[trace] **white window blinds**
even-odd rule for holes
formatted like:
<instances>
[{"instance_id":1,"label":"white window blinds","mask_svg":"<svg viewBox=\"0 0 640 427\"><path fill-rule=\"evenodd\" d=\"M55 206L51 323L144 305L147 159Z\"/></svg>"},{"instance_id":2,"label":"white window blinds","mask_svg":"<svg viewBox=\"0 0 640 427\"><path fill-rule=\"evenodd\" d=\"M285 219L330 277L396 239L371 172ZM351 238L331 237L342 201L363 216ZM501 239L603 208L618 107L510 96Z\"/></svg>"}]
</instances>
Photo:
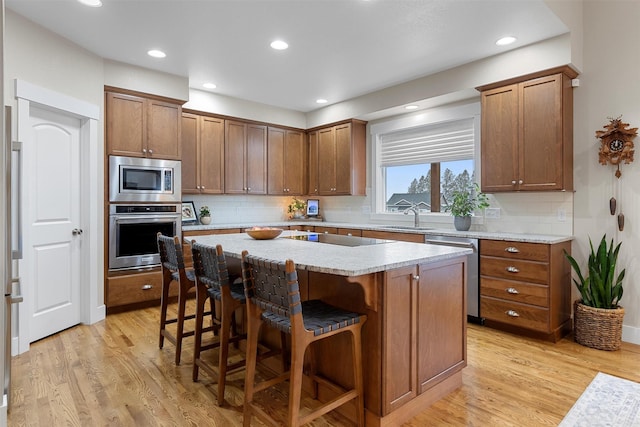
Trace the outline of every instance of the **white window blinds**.
<instances>
[{"instance_id":1,"label":"white window blinds","mask_svg":"<svg viewBox=\"0 0 640 427\"><path fill-rule=\"evenodd\" d=\"M473 159L474 155L474 118L467 118L459 120L426 125L409 129L392 132L380 135L381 166L383 167Z\"/></svg>"}]
</instances>

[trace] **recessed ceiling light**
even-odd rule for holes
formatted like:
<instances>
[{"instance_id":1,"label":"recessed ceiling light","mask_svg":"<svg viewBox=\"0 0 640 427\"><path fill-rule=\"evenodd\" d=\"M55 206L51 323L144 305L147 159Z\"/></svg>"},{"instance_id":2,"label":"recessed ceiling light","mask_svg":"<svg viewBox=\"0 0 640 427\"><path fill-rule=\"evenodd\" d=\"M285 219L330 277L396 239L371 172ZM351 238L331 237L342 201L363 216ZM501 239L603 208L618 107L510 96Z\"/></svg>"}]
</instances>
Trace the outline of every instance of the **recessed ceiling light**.
<instances>
[{"instance_id":1,"label":"recessed ceiling light","mask_svg":"<svg viewBox=\"0 0 640 427\"><path fill-rule=\"evenodd\" d=\"M319 98L321 99L317 99L316 102L316 103L320 104L324 104L328 102L326 99Z\"/></svg>"},{"instance_id":2,"label":"recessed ceiling light","mask_svg":"<svg viewBox=\"0 0 640 427\"><path fill-rule=\"evenodd\" d=\"M281 40L274 40L270 45L273 49L280 50L284 50L288 48L288 44L285 42Z\"/></svg>"},{"instance_id":3,"label":"recessed ceiling light","mask_svg":"<svg viewBox=\"0 0 640 427\"><path fill-rule=\"evenodd\" d=\"M496 41L496 45L501 46L508 45L516 41L516 38L512 36L507 36L501 38Z\"/></svg>"},{"instance_id":4,"label":"recessed ceiling light","mask_svg":"<svg viewBox=\"0 0 640 427\"><path fill-rule=\"evenodd\" d=\"M203 87L209 89L215 89L217 86L213 83L208 82L203 84Z\"/></svg>"},{"instance_id":5,"label":"recessed ceiling light","mask_svg":"<svg viewBox=\"0 0 640 427\"><path fill-rule=\"evenodd\" d=\"M102 2L99 0L79 0L77 1L87 6L94 7L100 7L102 6Z\"/></svg>"},{"instance_id":6,"label":"recessed ceiling light","mask_svg":"<svg viewBox=\"0 0 640 427\"><path fill-rule=\"evenodd\" d=\"M404 107L405 109L410 110L414 110L419 108L419 106L417 105L408 105Z\"/></svg>"},{"instance_id":7,"label":"recessed ceiling light","mask_svg":"<svg viewBox=\"0 0 640 427\"><path fill-rule=\"evenodd\" d=\"M162 58L166 57L166 54L163 52L159 50L157 50L153 49L155 50L150 50L147 52L149 56L151 56L155 58Z\"/></svg>"}]
</instances>

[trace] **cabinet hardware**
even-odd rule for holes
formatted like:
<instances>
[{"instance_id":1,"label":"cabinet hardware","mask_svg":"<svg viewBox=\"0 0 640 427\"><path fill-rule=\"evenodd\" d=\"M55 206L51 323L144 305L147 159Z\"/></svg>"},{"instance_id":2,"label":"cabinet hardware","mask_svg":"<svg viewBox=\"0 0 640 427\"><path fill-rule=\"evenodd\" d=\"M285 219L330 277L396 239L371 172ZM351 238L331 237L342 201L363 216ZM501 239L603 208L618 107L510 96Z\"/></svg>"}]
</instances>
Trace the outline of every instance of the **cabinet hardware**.
<instances>
[{"instance_id":1,"label":"cabinet hardware","mask_svg":"<svg viewBox=\"0 0 640 427\"><path fill-rule=\"evenodd\" d=\"M518 273L519 271L520 270L516 267L512 266L508 266L505 270L511 273Z\"/></svg>"},{"instance_id":2,"label":"cabinet hardware","mask_svg":"<svg viewBox=\"0 0 640 427\"><path fill-rule=\"evenodd\" d=\"M142 151L142 152L146 154L147 153L147 149L143 148Z\"/></svg>"},{"instance_id":3,"label":"cabinet hardware","mask_svg":"<svg viewBox=\"0 0 640 427\"><path fill-rule=\"evenodd\" d=\"M512 310L509 310L504 313L511 317L520 317L520 316L516 311Z\"/></svg>"},{"instance_id":4,"label":"cabinet hardware","mask_svg":"<svg viewBox=\"0 0 640 427\"><path fill-rule=\"evenodd\" d=\"M505 252L514 253L518 253L520 252L516 247L510 246L506 248L505 247Z\"/></svg>"},{"instance_id":5,"label":"cabinet hardware","mask_svg":"<svg viewBox=\"0 0 640 427\"><path fill-rule=\"evenodd\" d=\"M512 185L515 185L517 183L515 182L517 181L513 180L511 181Z\"/></svg>"},{"instance_id":6,"label":"cabinet hardware","mask_svg":"<svg viewBox=\"0 0 640 427\"><path fill-rule=\"evenodd\" d=\"M153 154L153 150L151 149L148 150L149 154Z\"/></svg>"},{"instance_id":7,"label":"cabinet hardware","mask_svg":"<svg viewBox=\"0 0 640 427\"><path fill-rule=\"evenodd\" d=\"M519 294L519 291L516 289L512 287L510 287L506 289L506 293L507 292L510 294Z\"/></svg>"},{"instance_id":8,"label":"cabinet hardware","mask_svg":"<svg viewBox=\"0 0 640 427\"><path fill-rule=\"evenodd\" d=\"M523 184L523 180L519 180L519 184Z\"/></svg>"},{"instance_id":9,"label":"cabinet hardware","mask_svg":"<svg viewBox=\"0 0 640 427\"><path fill-rule=\"evenodd\" d=\"M412 278L417 281L421 278L420 277L419 275L413 275Z\"/></svg>"},{"instance_id":10,"label":"cabinet hardware","mask_svg":"<svg viewBox=\"0 0 640 427\"><path fill-rule=\"evenodd\" d=\"M72 234L75 235L81 235L83 234L83 230L81 229L76 228L72 230Z\"/></svg>"},{"instance_id":11,"label":"cabinet hardware","mask_svg":"<svg viewBox=\"0 0 640 427\"><path fill-rule=\"evenodd\" d=\"M146 284L141 287L142 290L151 290L153 287L154 286L150 284Z\"/></svg>"}]
</instances>

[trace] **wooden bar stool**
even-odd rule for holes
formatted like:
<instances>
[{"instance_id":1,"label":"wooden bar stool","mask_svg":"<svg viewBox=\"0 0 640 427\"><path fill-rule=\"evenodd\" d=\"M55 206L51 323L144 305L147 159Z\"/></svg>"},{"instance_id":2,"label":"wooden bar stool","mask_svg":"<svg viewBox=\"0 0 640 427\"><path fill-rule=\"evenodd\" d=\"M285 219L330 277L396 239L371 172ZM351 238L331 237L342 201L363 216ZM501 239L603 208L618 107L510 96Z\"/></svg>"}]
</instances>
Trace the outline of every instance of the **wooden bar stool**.
<instances>
[{"instance_id":1,"label":"wooden bar stool","mask_svg":"<svg viewBox=\"0 0 640 427\"><path fill-rule=\"evenodd\" d=\"M230 279L224 254L220 244L215 247L198 244L194 239L191 246L196 283L196 314L193 381L198 380L199 367L218 380L218 404L223 405L227 371L229 372L245 366L244 360L228 365L228 347L230 343L235 343L246 338L246 334L238 334L236 329L235 312L246 304L243 283L234 283ZM220 301L220 321L212 317L213 328L203 328L204 309L207 298L213 306L213 300ZM217 372L201 358L201 352L212 348L219 348L219 355L217 367ZM219 341L202 346L202 333L213 329L219 330Z\"/></svg>"},{"instance_id":2,"label":"wooden bar stool","mask_svg":"<svg viewBox=\"0 0 640 427\"><path fill-rule=\"evenodd\" d=\"M193 336L196 331L184 331L184 325L185 320L195 319L195 313L186 315L186 302L189 295L195 292L195 276L192 269L185 269L181 240L177 236L171 237L157 233L157 239L161 262L162 274L162 288L159 341L159 349L163 348L165 338L176 346L175 364L180 365L182 344L183 338ZM167 319L167 309L169 298L169 288L174 281L178 286L178 312L176 318ZM177 323L177 328L175 336L166 329L166 325Z\"/></svg>"},{"instance_id":3,"label":"wooden bar stool","mask_svg":"<svg viewBox=\"0 0 640 427\"><path fill-rule=\"evenodd\" d=\"M280 425L268 413L253 402L254 394L289 379L289 400L286 426L300 426L354 399L356 404L357 426L364 426L364 409L361 334L362 325L367 319L365 315L346 311L317 300L301 302L296 269L293 261L278 262L249 255L247 251L242 252L242 272L247 302L248 328L243 425L249 427L253 415L269 425ZM313 368L310 373L310 377L314 384L314 392L318 383L326 384L334 390L339 390L341 394L316 408L307 415L300 417L300 405L305 351L314 342L331 337L340 333L351 333L354 382L353 390L344 390L339 386L316 374ZM255 384L256 358L260 328L265 324L291 335L291 353L290 370L277 377Z\"/></svg>"}]
</instances>

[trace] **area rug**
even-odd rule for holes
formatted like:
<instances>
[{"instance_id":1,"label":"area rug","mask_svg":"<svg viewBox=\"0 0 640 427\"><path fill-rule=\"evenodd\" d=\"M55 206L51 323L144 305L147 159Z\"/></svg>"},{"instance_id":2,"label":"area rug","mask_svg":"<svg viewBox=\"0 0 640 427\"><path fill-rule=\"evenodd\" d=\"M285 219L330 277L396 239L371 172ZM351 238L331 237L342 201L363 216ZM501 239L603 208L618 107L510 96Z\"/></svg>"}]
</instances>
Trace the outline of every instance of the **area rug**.
<instances>
[{"instance_id":1,"label":"area rug","mask_svg":"<svg viewBox=\"0 0 640 427\"><path fill-rule=\"evenodd\" d=\"M640 384L635 382L602 373L598 373L564 418L558 427L602 427L606 426L617 427L640 427Z\"/></svg>"}]
</instances>

